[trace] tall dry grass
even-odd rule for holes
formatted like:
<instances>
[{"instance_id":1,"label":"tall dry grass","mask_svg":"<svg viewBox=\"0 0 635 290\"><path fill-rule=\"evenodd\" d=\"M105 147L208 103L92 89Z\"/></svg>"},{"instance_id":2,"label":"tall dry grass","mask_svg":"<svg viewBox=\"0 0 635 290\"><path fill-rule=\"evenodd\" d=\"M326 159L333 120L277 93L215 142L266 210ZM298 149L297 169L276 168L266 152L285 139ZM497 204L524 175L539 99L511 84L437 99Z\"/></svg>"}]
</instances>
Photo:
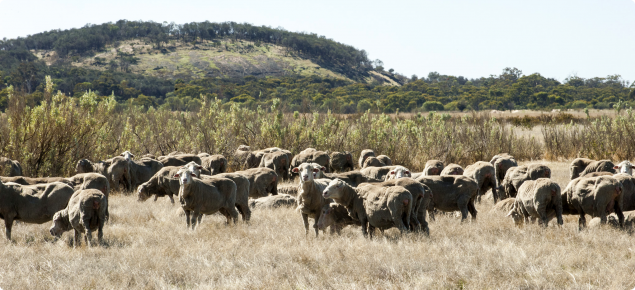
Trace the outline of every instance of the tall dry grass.
<instances>
[{"instance_id":1,"label":"tall dry grass","mask_svg":"<svg viewBox=\"0 0 635 290\"><path fill-rule=\"evenodd\" d=\"M519 229L503 213L489 212L491 201L487 200L477 205L479 212L477 221L461 224L458 218L439 215L437 221L430 223L431 233L429 239L412 233L401 236L393 228L373 241L363 238L360 228L346 228L340 236L325 235L305 237L300 214L292 209L255 210L249 226L240 222L235 226L225 226L221 216L205 216L202 225L195 231L186 230L184 217L177 215L178 206L172 206L166 198L153 202L138 203L134 197L116 194L110 200L111 222L105 226L104 246L74 249L67 244L71 234L67 232L61 241L53 242L48 232L49 225L17 224L13 230L14 244L0 239L0 287L4 289L217 289L225 288L236 289L427 289L431 288L492 289L632 289L635 285L632 273L635 268L635 250L632 237L623 232L607 228L589 229L577 232L577 218L568 216L562 229L552 225L546 229L531 224ZM554 176L566 176L566 163L548 163L554 170Z\"/></svg>"}]
</instances>

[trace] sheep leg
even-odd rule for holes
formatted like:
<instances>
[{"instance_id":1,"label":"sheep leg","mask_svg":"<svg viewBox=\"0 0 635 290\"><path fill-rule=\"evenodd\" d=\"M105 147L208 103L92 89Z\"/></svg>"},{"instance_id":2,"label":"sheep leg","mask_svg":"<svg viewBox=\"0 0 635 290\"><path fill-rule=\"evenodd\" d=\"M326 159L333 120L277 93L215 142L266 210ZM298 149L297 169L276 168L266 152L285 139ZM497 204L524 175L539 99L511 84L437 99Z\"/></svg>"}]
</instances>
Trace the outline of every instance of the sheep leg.
<instances>
[{"instance_id":1,"label":"sheep leg","mask_svg":"<svg viewBox=\"0 0 635 290\"><path fill-rule=\"evenodd\" d=\"M156 202L158 198L158 197L156 194L153 201ZM171 197L170 196L170 198L171 198Z\"/></svg>"},{"instance_id":2,"label":"sheep leg","mask_svg":"<svg viewBox=\"0 0 635 290\"><path fill-rule=\"evenodd\" d=\"M200 225L201 223L203 214L201 213L200 212L197 216L197 225Z\"/></svg>"},{"instance_id":3,"label":"sheep leg","mask_svg":"<svg viewBox=\"0 0 635 290\"><path fill-rule=\"evenodd\" d=\"M79 230L75 229L74 230L74 241L73 245L74 247L78 247L81 246L81 232Z\"/></svg>"},{"instance_id":4,"label":"sheep leg","mask_svg":"<svg viewBox=\"0 0 635 290\"><path fill-rule=\"evenodd\" d=\"M583 231L582 230L586 225L586 221L584 212L582 212L580 213L579 224L579 231Z\"/></svg>"},{"instance_id":5,"label":"sheep leg","mask_svg":"<svg viewBox=\"0 0 635 290\"><path fill-rule=\"evenodd\" d=\"M239 214L237 210L236 211L236 207L232 205L228 207L228 211L230 216L233 221L234 224L236 224L238 219Z\"/></svg>"},{"instance_id":6,"label":"sheep leg","mask_svg":"<svg viewBox=\"0 0 635 290\"><path fill-rule=\"evenodd\" d=\"M475 207L474 202L472 199L467 205L468 210L472 218L472 220L476 220L477 212L476 208Z\"/></svg>"},{"instance_id":7,"label":"sheep leg","mask_svg":"<svg viewBox=\"0 0 635 290\"><path fill-rule=\"evenodd\" d=\"M197 217L198 219L199 212L195 211L193 211L191 218L191 226L192 230L194 230L196 226L197 222Z\"/></svg>"},{"instance_id":8,"label":"sheep leg","mask_svg":"<svg viewBox=\"0 0 635 290\"><path fill-rule=\"evenodd\" d=\"M362 229L363 236L366 237L368 236L368 222L364 219L360 219L360 221Z\"/></svg>"},{"instance_id":9,"label":"sheep leg","mask_svg":"<svg viewBox=\"0 0 635 290\"><path fill-rule=\"evenodd\" d=\"M184 210L186 218L187 227L189 230L190 226L190 216L191 212L188 210Z\"/></svg>"},{"instance_id":10,"label":"sheep leg","mask_svg":"<svg viewBox=\"0 0 635 290\"><path fill-rule=\"evenodd\" d=\"M172 204L176 203L175 202L174 199L172 195L170 195L168 196ZM155 202L157 198L157 197L156 195L155 198Z\"/></svg>"},{"instance_id":11,"label":"sheep leg","mask_svg":"<svg viewBox=\"0 0 635 290\"><path fill-rule=\"evenodd\" d=\"M373 239L373 235L375 231L375 227L371 225L369 225L369 237L371 241Z\"/></svg>"},{"instance_id":12,"label":"sheep leg","mask_svg":"<svg viewBox=\"0 0 635 290\"><path fill-rule=\"evenodd\" d=\"M103 240L103 233L104 219L102 218L99 219L98 230L98 243L101 244L102 244Z\"/></svg>"},{"instance_id":13,"label":"sheep leg","mask_svg":"<svg viewBox=\"0 0 635 290\"><path fill-rule=\"evenodd\" d=\"M319 213L315 216L314 221L313 227L314 229L316 234L316 238L317 238L319 234L319 230L317 225L320 215Z\"/></svg>"},{"instance_id":14,"label":"sheep leg","mask_svg":"<svg viewBox=\"0 0 635 290\"><path fill-rule=\"evenodd\" d=\"M549 221L547 213L547 204L544 202L537 202L535 206L536 206L536 210L540 218L539 219L539 224L545 227L548 227L548 221Z\"/></svg>"},{"instance_id":15,"label":"sheep leg","mask_svg":"<svg viewBox=\"0 0 635 290\"><path fill-rule=\"evenodd\" d=\"M308 235L309 227L308 219L308 215L303 213L302 212L302 216L305 228L305 235Z\"/></svg>"},{"instance_id":16,"label":"sheep leg","mask_svg":"<svg viewBox=\"0 0 635 290\"><path fill-rule=\"evenodd\" d=\"M614 205L614 210L618 218L619 223L621 228L624 228L624 215L622 211L622 210L617 202L615 202Z\"/></svg>"},{"instance_id":17,"label":"sheep leg","mask_svg":"<svg viewBox=\"0 0 635 290\"><path fill-rule=\"evenodd\" d=\"M90 247L92 246L92 231L90 228L90 219L85 216L83 218L83 225L86 232L85 234L85 238L87 246Z\"/></svg>"},{"instance_id":18,"label":"sheep leg","mask_svg":"<svg viewBox=\"0 0 635 290\"><path fill-rule=\"evenodd\" d=\"M13 217L9 218L5 218L5 232L6 238L7 240L11 240L11 234L13 222Z\"/></svg>"}]
</instances>

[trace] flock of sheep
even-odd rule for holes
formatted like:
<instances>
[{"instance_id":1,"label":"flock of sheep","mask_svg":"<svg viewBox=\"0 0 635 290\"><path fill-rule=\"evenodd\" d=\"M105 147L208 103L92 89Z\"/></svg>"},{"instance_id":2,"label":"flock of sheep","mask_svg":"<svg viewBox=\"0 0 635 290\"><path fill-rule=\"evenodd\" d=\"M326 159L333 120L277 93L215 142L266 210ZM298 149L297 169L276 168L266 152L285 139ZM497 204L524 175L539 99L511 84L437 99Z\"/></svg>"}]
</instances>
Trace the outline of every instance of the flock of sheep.
<instances>
[{"instance_id":1,"label":"flock of sheep","mask_svg":"<svg viewBox=\"0 0 635 290\"><path fill-rule=\"evenodd\" d=\"M100 243L104 224L108 218L108 196L111 189L137 190L139 201L166 196L173 202L176 195L185 214L187 227L195 228L204 215L219 213L225 216L228 224L237 221L239 214L246 223L250 220L251 209L265 207L296 206L302 217L307 235L310 231L309 218L314 220L312 227L316 234L329 228L332 234L349 225L361 226L363 234L372 238L375 229L383 230L395 227L402 231L420 232L429 235L427 216L434 221L435 213L460 211L462 219L476 219L477 212L474 203L490 190L495 203L494 210L502 210L518 224L531 220L545 226L554 218L562 225L562 214L579 215L579 230L586 226L585 214L599 218L599 223L605 223L610 219L615 226L632 227L635 216L635 180L632 176L633 165L626 160L616 166L609 160L596 161L580 157L573 161L570 168L571 180L564 191L552 180L550 167L538 164L519 166L513 157L507 154L495 155L490 162L479 161L464 168L456 164L445 165L439 160L429 160L422 172L414 173L402 166L395 166L387 155L376 155L372 150L363 150L356 165L351 152L325 152L310 148L294 156L290 151L274 147L255 151L242 144L232 157L242 165L241 170L226 174L228 163L223 155L172 153L157 158L149 154L137 159L128 151L106 161L94 162L84 159L77 162L75 176L67 178L58 177L38 178L23 177L20 163L2 156L0 163L0 218L5 220L6 238L10 240L13 221L42 224L52 220L51 235L58 237L70 229L75 231L74 245L80 245L82 232L87 245L91 244L93 231L97 230ZM292 186L278 185L281 180L293 180L297 178L298 182Z\"/></svg>"}]
</instances>

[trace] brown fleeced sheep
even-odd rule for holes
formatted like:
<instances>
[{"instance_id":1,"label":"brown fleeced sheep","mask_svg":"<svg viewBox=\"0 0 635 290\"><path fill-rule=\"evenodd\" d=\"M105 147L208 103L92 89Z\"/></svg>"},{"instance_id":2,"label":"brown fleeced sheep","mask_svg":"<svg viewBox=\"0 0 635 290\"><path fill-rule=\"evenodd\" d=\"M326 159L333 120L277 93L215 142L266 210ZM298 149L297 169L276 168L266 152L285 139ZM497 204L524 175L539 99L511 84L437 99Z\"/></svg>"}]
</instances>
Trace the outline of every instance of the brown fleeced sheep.
<instances>
[{"instance_id":1,"label":"brown fleeced sheep","mask_svg":"<svg viewBox=\"0 0 635 290\"><path fill-rule=\"evenodd\" d=\"M383 166L392 166L393 164L392 159L385 155L380 155L376 157L380 161L384 164L386 164Z\"/></svg>"},{"instance_id":2,"label":"brown fleeced sheep","mask_svg":"<svg viewBox=\"0 0 635 290\"><path fill-rule=\"evenodd\" d=\"M310 163L301 163L298 167L294 167L291 171L299 175L300 179L300 183L298 187L297 208L301 213L305 228L305 234L308 235L309 229L309 225L308 218L314 218L314 223L313 227L317 238L318 234L317 224L323 207L331 202L331 200L323 198L322 193L325 188L329 184L330 180L326 179L315 179L313 174L325 169L318 167L321 165Z\"/></svg>"},{"instance_id":3,"label":"brown fleeced sheep","mask_svg":"<svg viewBox=\"0 0 635 290\"><path fill-rule=\"evenodd\" d=\"M282 151L278 151L276 152L266 153L262 156L261 161L258 167L261 167L273 169L279 177L280 177L284 180L289 180L290 161L286 153Z\"/></svg>"},{"instance_id":4,"label":"brown fleeced sheep","mask_svg":"<svg viewBox=\"0 0 635 290\"><path fill-rule=\"evenodd\" d=\"M491 189L495 204L499 200L499 196L496 191L496 185L495 170L494 166L487 162L479 161L466 167L463 175L473 178L477 183L479 187L478 199L480 203L481 196L486 194L489 189Z\"/></svg>"},{"instance_id":5,"label":"brown fleeced sheep","mask_svg":"<svg viewBox=\"0 0 635 290\"><path fill-rule=\"evenodd\" d=\"M497 183L497 188L501 186L503 180L507 172L510 168L518 166L516 161L513 156L512 156L507 153L496 154L491 160L490 163L494 166L495 170L496 177Z\"/></svg>"},{"instance_id":6,"label":"brown fleeced sheep","mask_svg":"<svg viewBox=\"0 0 635 290\"><path fill-rule=\"evenodd\" d=\"M580 177L580 173L590 164L595 161L590 159L584 158L575 158L570 165L570 179L572 180L577 178Z\"/></svg>"},{"instance_id":7,"label":"brown fleeced sheep","mask_svg":"<svg viewBox=\"0 0 635 290\"><path fill-rule=\"evenodd\" d=\"M428 212L433 220L434 219L433 210L438 209L445 212L461 211L462 221L466 220L469 212L473 220L476 219L477 212L474 203L478 190L478 185L474 179L466 176L454 176L421 176L416 180L429 187L432 192L432 200L428 208Z\"/></svg>"},{"instance_id":8,"label":"brown fleeced sheep","mask_svg":"<svg viewBox=\"0 0 635 290\"><path fill-rule=\"evenodd\" d=\"M137 190L138 196L138 201L142 202L148 199L153 195L155 196L154 201L156 201L158 197L168 196L172 204L174 204L174 200L173 196L178 196L179 189L180 185L178 179L172 177L180 171L181 166L166 166L161 169L146 182L140 185Z\"/></svg>"},{"instance_id":9,"label":"brown fleeced sheep","mask_svg":"<svg viewBox=\"0 0 635 290\"><path fill-rule=\"evenodd\" d=\"M330 158L330 162L329 164L331 172L345 172L354 170L354 164L353 157L351 153L347 151L343 152L333 152L329 154Z\"/></svg>"},{"instance_id":10,"label":"brown fleeced sheep","mask_svg":"<svg viewBox=\"0 0 635 290\"><path fill-rule=\"evenodd\" d=\"M464 170L460 165L452 163L447 166L446 165L442 171L441 170L440 176L457 175L462 175L464 174Z\"/></svg>"},{"instance_id":11,"label":"brown fleeced sheep","mask_svg":"<svg viewBox=\"0 0 635 290\"><path fill-rule=\"evenodd\" d=\"M526 165L514 167L510 168L507 172L502 184L504 192L504 195L501 193L498 194L501 199L511 197L516 197L517 192L520 187L524 181L529 180L535 180L539 178L551 178L551 169L545 165L539 164L532 164L530 165Z\"/></svg>"},{"instance_id":12,"label":"brown fleeced sheep","mask_svg":"<svg viewBox=\"0 0 635 290\"><path fill-rule=\"evenodd\" d=\"M194 231L197 222L200 223L203 214L210 215L219 212L225 216L229 225L231 219L235 224L238 217L238 213L235 206L236 194L236 184L230 179L218 177L203 180L196 178L194 173L188 169L181 169L174 177L179 179L180 188L179 189L179 199L185 214L188 228L191 226Z\"/></svg>"},{"instance_id":13,"label":"brown fleeced sheep","mask_svg":"<svg viewBox=\"0 0 635 290\"><path fill-rule=\"evenodd\" d=\"M248 179L250 183L249 198L257 198L266 196L270 193L273 195L277 195L278 193L277 189L279 180L278 176L273 169L267 168L254 168L235 172L234 173L240 174L244 176Z\"/></svg>"},{"instance_id":14,"label":"brown fleeced sheep","mask_svg":"<svg viewBox=\"0 0 635 290\"><path fill-rule=\"evenodd\" d=\"M57 182L48 184L31 185L25 186L13 183L4 184L0 181L0 218L4 219L6 231L6 238L11 241L11 231L14 220L19 220L25 223L32 223L41 224L50 221L57 212L65 208L74 192L72 187L66 184Z\"/></svg>"},{"instance_id":15,"label":"brown fleeced sheep","mask_svg":"<svg viewBox=\"0 0 635 290\"><path fill-rule=\"evenodd\" d=\"M374 157L376 156L374 151L370 149L365 149L361 151L359 160L358 164L360 169L363 168L364 163L367 158L370 157Z\"/></svg>"},{"instance_id":16,"label":"brown fleeced sheep","mask_svg":"<svg viewBox=\"0 0 635 290\"><path fill-rule=\"evenodd\" d=\"M223 173L227 172L227 162L228 162L224 156L220 154L212 155L207 154L210 156L205 156L201 157L201 161L200 165L202 165L204 169L208 170L210 172L209 175L214 175Z\"/></svg>"},{"instance_id":17,"label":"brown fleeced sheep","mask_svg":"<svg viewBox=\"0 0 635 290\"><path fill-rule=\"evenodd\" d=\"M540 178L538 179L525 181L519 189L513 207L506 216L512 217L517 226L523 223L527 223L529 219L538 219L540 225L547 227L550 220L556 217L559 225L563 224L562 214L563 210L560 185L547 178Z\"/></svg>"},{"instance_id":18,"label":"brown fleeced sheep","mask_svg":"<svg viewBox=\"0 0 635 290\"><path fill-rule=\"evenodd\" d=\"M53 224L50 229L51 235L59 238L65 232L74 229L74 247L80 246L81 242L81 234L84 233L86 244L90 247L92 243L92 231L98 230L98 242L101 243L103 238L103 228L107 215L108 201L106 195L99 190L95 189L87 189L75 192L70 199L66 208L57 212L53 219Z\"/></svg>"},{"instance_id":19,"label":"brown fleeced sheep","mask_svg":"<svg viewBox=\"0 0 635 290\"><path fill-rule=\"evenodd\" d=\"M388 166L376 157L371 156L367 158L366 159L363 164L362 169L370 167L381 167Z\"/></svg>"},{"instance_id":20,"label":"brown fleeced sheep","mask_svg":"<svg viewBox=\"0 0 635 290\"><path fill-rule=\"evenodd\" d=\"M282 207L295 207L297 202L296 198L294 196L286 194L279 194L277 195L273 195L249 200L249 207L254 210L259 209L266 209L264 208L272 209Z\"/></svg>"},{"instance_id":21,"label":"brown fleeced sheep","mask_svg":"<svg viewBox=\"0 0 635 290\"><path fill-rule=\"evenodd\" d=\"M23 176L22 168L20 163L16 160L12 160L8 158L4 157L0 157L0 176L12 177L15 176Z\"/></svg>"},{"instance_id":22,"label":"brown fleeced sheep","mask_svg":"<svg viewBox=\"0 0 635 290\"><path fill-rule=\"evenodd\" d=\"M620 226L623 227L624 223L624 216L622 211L623 203L622 193L623 187L621 183L615 178L611 176L600 176L596 177L580 177L573 180L566 187L562 195L563 214L575 215L579 215L579 229L582 230L586 225L585 213L594 217L600 217L603 224L607 222L607 217L613 210L618 217Z\"/></svg>"},{"instance_id":23,"label":"brown fleeced sheep","mask_svg":"<svg viewBox=\"0 0 635 290\"><path fill-rule=\"evenodd\" d=\"M408 230L412 212L413 198L409 191L400 186L392 186L386 187L369 184L357 188L353 188L341 180L335 179L328 184L323 193L323 198L332 199L336 202L346 207L352 219L360 222L364 236L368 236L369 231L371 240L375 228L382 230L397 227L402 233Z\"/></svg>"},{"instance_id":24,"label":"brown fleeced sheep","mask_svg":"<svg viewBox=\"0 0 635 290\"><path fill-rule=\"evenodd\" d=\"M594 161L589 164L580 174L579 176L584 176L589 173L594 172L608 172L614 174L616 173L615 168L614 170L615 165L609 160L600 160L598 161Z\"/></svg>"},{"instance_id":25,"label":"brown fleeced sheep","mask_svg":"<svg viewBox=\"0 0 635 290\"><path fill-rule=\"evenodd\" d=\"M490 211L491 212L499 212L507 214L513 207L515 202L515 198L507 198L505 199L500 201L495 204Z\"/></svg>"}]
</instances>

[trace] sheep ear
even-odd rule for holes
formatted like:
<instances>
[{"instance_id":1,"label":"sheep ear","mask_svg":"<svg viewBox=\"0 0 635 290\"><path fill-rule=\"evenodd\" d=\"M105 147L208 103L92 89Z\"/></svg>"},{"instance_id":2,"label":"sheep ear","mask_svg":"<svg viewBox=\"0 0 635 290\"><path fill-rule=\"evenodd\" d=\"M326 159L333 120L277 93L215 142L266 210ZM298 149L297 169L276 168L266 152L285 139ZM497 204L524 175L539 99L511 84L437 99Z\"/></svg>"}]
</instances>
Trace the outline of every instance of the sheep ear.
<instances>
[{"instance_id":1,"label":"sheep ear","mask_svg":"<svg viewBox=\"0 0 635 290\"><path fill-rule=\"evenodd\" d=\"M407 171L404 173L410 175L410 173L411 172Z\"/></svg>"},{"instance_id":2,"label":"sheep ear","mask_svg":"<svg viewBox=\"0 0 635 290\"><path fill-rule=\"evenodd\" d=\"M317 169L313 169L313 172L317 173L318 172L321 170Z\"/></svg>"},{"instance_id":3,"label":"sheep ear","mask_svg":"<svg viewBox=\"0 0 635 290\"><path fill-rule=\"evenodd\" d=\"M123 153L119 155L123 157L125 155Z\"/></svg>"},{"instance_id":4,"label":"sheep ear","mask_svg":"<svg viewBox=\"0 0 635 290\"><path fill-rule=\"evenodd\" d=\"M180 174L176 173L178 174L173 175L174 178L176 178L180 177Z\"/></svg>"},{"instance_id":5,"label":"sheep ear","mask_svg":"<svg viewBox=\"0 0 635 290\"><path fill-rule=\"evenodd\" d=\"M298 173L299 171L300 170L296 167L297 168L293 168L291 171L295 173Z\"/></svg>"},{"instance_id":6,"label":"sheep ear","mask_svg":"<svg viewBox=\"0 0 635 290\"><path fill-rule=\"evenodd\" d=\"M202 166L197 166L197 167L199 170L203 168Z\"/></svg>"},{"instance_id":7,"label":"sheep ear","mask_svg":"<svg viewBox=\"0 0 635 290\"><path fill-rule=\"evenodd\" d=\"M196 174L192 173L191 172L191 176L196 177Z\"/></svg>"},{"instance_id":8,"label":"sheep ear","mask_svg":"<svg viewBox=\"0 0 635 290\"><path fill-rule=\"evenodd\" d=\"M134 158L136 156L131 153L130 154L132 158L133 157Z\"/></svg>"},{"instance_id":9,"label":"sheep ear","mask_svg":"<svg viewBox=\"0 0 635 290\"><path fill-rule=\"evenodd\" d=\"M621 167L617 166L614 166L613 169L619 169Z\"/></svg>"},{"instance_id":10,"label":"sheep ear","mask_svg":"<svg viewBox=\"0 0 635 290\"><path fill-rule=\"evenodd\" d=\"M321 167L322 172L323 171L326 171L326 168L325 167Z\"/></svg>"},{"instance_id":11,"label":"sheep ear","mask_svg":"<svg viewBox=\"0 0 635 290\"><path fill-rule=\"evenodd\" d=\"M393 175L396 173L393 171L391 171L390 174Z\"/></svg>"}]
</instances>

